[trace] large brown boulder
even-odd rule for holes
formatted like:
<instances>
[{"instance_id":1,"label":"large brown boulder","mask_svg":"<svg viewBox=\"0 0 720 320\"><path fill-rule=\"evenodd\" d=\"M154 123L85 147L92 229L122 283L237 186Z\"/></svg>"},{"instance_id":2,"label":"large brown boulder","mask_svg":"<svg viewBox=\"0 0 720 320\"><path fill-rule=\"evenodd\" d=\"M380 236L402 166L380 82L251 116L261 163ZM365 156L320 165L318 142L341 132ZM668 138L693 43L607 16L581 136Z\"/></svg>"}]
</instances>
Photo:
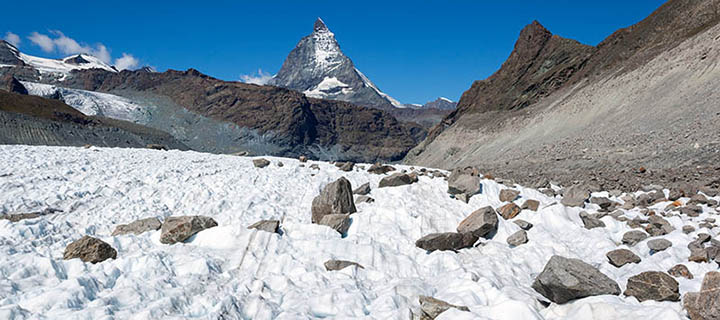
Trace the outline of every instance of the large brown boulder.
<instances>
[{"instance_id":1,"label":"large brown boulder","mask_svg":"<svg viewBox=\"0 0 720 320\"><path fill-rule=\"evenodd\" d=\"M337 180L325 186L319 195L313 199L311 208L312 214L311 223L319 223L324 215L335 214L349 214L357 212L354 202L351 183L343 177L342 177Z\"/></svg>"},{"instance_id":2,"label":"large brown boulder","mask_svg":"<svg viewBox=\"0 0 720 320\"><path fill-rule=\"evenodd\" d=\"M66 248L63 255L63 260L68 260L78 258L84 262L97 263L104 261L111 258L116 259L118 252L107 243L99 239L85 235L80 239L69 244Z\"/></svg>"},{"instance_id":3,"label":"large brown boulder","mask_svg":"<svg viewBox=\"0 0 720 320\"><path fill-rule=\"evenodd\" d=\"M715 320L720 319L720 272L712 271L705 274L700 292L691 292L684 295L683 300L683 305L692 320Z\"/></svg>"},{"instance_id":4,"label":"large brown boulder","mask_svg":"<svg viewBox=\"0 0 720 320\"><path fill-rule=\"evenodd\" d=\"M213 218L205 216L176 216L174 217L168 217L162 225L161 230L160 242L164 244L172 244L184 241L201 231L218 225L216 221Z\"/></svg>"},{"instance_id":5,"label":"large brown boulder","mask_svg":"<svg viewBox=\"0 0 720 320\"><path fill-rule=\"evenodd\" d=\"M477 237L491 238L493 234L497 231L498 223L498 219L497 215L492 207L488 206L477 210L472 213L462 221L460 223L457 228L457 233L470 233Z\"/></svg>"},{"instance_id":6,"label":"large brown boulder","mask_svg":"<svg viewBox=\"0 0 720 320\"><path fill-rule=\"evenodd\" d=\"M676 280L669 275L663 272L653 271L647 271L631 277L628 280L626 290L624 293L627 296L632 296L638 299L640 302L648 300L663 301L679 301L680 297L678 283Z\"/></svg>"}]
</instances>

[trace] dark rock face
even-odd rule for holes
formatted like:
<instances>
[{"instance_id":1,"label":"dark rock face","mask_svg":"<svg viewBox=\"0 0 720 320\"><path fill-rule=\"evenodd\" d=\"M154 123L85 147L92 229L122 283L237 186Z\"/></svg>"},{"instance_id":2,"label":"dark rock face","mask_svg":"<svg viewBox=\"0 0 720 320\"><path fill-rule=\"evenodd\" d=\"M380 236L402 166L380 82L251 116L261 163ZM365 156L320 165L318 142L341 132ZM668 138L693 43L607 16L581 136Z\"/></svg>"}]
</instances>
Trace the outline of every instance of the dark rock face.
<instances>
[{"instance_id":1,"label":"dark rock face","mask_svg":"<svg viewBox=\"0 0 720 320\"><path fill-rule=\"evenodd\" d=\"M155 231L160 229L162 225L161 221L155 217L138 220L127 224L118 225L113 232L111 236L116 236L123 235L131 233L137 235L150 231Z\"/></svg>"},{"instance_id":2,"label":"dark rock face","mask_svg":"<svg viewBox=\"0 0 720 320\"><path fill-rule=\"evenodd\" d=\"M375 85L356 68L351 60L343 54L333 34L319 17L315 23L313 32L302 39L290 53L277 74L268 84L303 92L312 97L346 101L362 106L368 107L390 109L396 102L379 91Z\"/></svg>"},{"instance_id":3,"label":"dark rock face","mask_svg":"<svg viewBox=\"0 0 720 320\"><path fill-rule=\"evenodd\" d=\"M19 94L26 95L28 94L28 92L24 85L17 80L13 75L8 73L0 79L0 89L3 89L7 91Z\"/></svg>"},{"instance_id":4,"label":"dark rock face","mask_svg":"<svg viewBox=\"0 0 720 320\"><path fill-rule=\"evenodd\" d=\"M680 297L678 283L674 278L663 272L651 271L647 271L631 277L628 279L627 288L624 294L627 296L632 296L638 299L640 302L648 300L663 301L679 301Z\"/></svg>"},{"instance_id":5,"label":"dark rock face","mask_svg":"<svg viewBox=\"0 0 720 320\"><path fill-rule=\"evenodd\" d=\"M118 252L107 243L99 239L85 235L82 238L71 243L67 246L63 255L63 260L68 260L78 258L84 262L97 263L104 261L111 258L116 259Z\"/></svg>"},{"instance_id":6,"label":"dark rock face","mask_svg":"<svg viewBox=\"0 0 720 320\"><path fill-rule=\"evenodd\" d=\"M440 251L449 250L457 250L472 247L478 239L478 237L470 233L457 233L450 232L446 233L436 233L427 235L416 241L415 245L419 248L429 251L442 250Z\"/></svg>"},{"instance_id":7,"label":"dark rock face","mask_svg":"<svg viewBox=\"0 0 720 320\"><path fill-rule=\"evenodd\" d=\"M641 263L641 258L628 249L617 249L607 253L606 256L608 259L610 264L614 266L619 268L629 263Z\"/></svg>"},{"instance_id":8,"label":"dark rock face","mask_svg":"<svg viewBox=\"0 0 720 320\"><path fill-rule=\"evenodd\" d=\"M361 265L355 262L342 260L329 260L324 263L324 265L327 271L337 271L351 266L355 266L358 268L363 269L365 268Z\"/></svg>"},{"instance_id":9,"label":"dark rock face","mask_svg":"<svg viewBox=\"0 0 720 320\"><path fill-rule=\"evenodd\" d=\"M0 64L4 65L21 66L25 63L20 59L18 55L19 53L18 49L11 44L3 40L0 40Z\"/></svg>"},{"instance_id":10,"label":"dark rock face","mask_svg":"<svg viewBox=\"0 0 720 320\"><path fill-rule=\"evenodd\" d=\"M312 223L319 223L325 215L334 214L350 214L356 212L357 210L354 204L351 185L349 181L343 177L325 186L319 195L313 199L312 206Z\"/></svg>"},{"instance_id":11,"label":"dark rock face","mask_svg":"<svg viewBox=\"0 0 720 320\"><path fill-rule=\"evenodd\" d=\"M379 188L388 187L393 187L407 185L414 183L418 181L418 179L416 175L401 173L396 173L389 176L383 178L379 183Z\"/></svg>"},{"instance_id":12,"label":"dark rock face","mask_svg":"<svg viewBox=\"0 0 720 320\"><path fill-rule=\"evenodd\" d=\"M280 221L278 220L261 220L247 227L247 229L255 229L271 233L278 233L279 229Z\"/></svg>"},{"instance_id":13,"label":"dark rock face","mask_svg":"<svg viewBox=\"0 0 720 320\"><path fill-rule=\"evenodd\" d=\"M457 103L445 98L439 98L435 100L426 103L420 108L424 109L428 109L449 110L453 110L457 107Z\"/></svg>"},{"instance_id":14,"label":"dark rock face","mask_svg":"<svg viewBox=\"0 0 720 320\"><path fill-rule=\"evenodd\" d=\"M421 319L434 319L444 312L451 308L455 308L462 311L468 311L469 313L469 308L465 306L459 306L448 303L448 302L431 297L421 295L419 297L419 301L423 315L422 314Z\"/></svg>"},{"instance_id":15,"label":"dark rock face","mask_svg":"<svg viewBox=\"0 0 720 320\"><path fill-rule=\"evenodd\" d=\"M705 274L700 292L688 292L683 298L683 304L689 315L692 320L720 319L720 272L712 271Z\"/></svg>"},{"instance_id":16,"label":"dark rock face","mask_svg":"<svg viewBox=\"0 0 720 320\"><path fill-rule=\"evenodd\" d=\"M497 231L498 221L497 215L492 207L488 206L477 210L472 213L462 221L460 223L457 228L457 233L470 233L477 237L491 238L493 234Z\"/></svg>"},{"instance_id":17,"label":"dark rock face","mask_svg":"<svg viewBox=\"0 0 720 320\"><path fill-rule=\"evenodd\" d=\"M162 225L161 230L160 242L164 244L173 244L184 241L201 231L210 228L215 227L219 224L213 219L206 216L178 216L174 217L168 217Z\"/></svg>"},{"instance_id":18,"label":"dark rock face","mask_svg":"<svg viewBox=\"0 0 720 320\"><path fill-rule=\"evenodd\" d=\"M573 300L590 296L610 294L611 295L620 295L620 289L617 283L602 273L592 266L580 260L561 257L559 256L553 256L548 262L543 270L537 277L532 285L533 289L551 301L560 304Z\"/></svg>"}]
</instances>

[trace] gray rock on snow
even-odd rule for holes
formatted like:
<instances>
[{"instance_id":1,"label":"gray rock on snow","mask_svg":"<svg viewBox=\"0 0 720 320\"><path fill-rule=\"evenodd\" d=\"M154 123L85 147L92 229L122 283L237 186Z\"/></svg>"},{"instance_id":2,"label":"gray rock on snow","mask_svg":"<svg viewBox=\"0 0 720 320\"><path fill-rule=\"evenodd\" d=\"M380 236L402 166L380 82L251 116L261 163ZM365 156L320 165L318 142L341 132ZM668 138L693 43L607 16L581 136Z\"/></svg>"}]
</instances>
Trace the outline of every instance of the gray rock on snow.
<instances>
[{"instance_id":1,"label":"gray rock on snow","mask_svg":"<svg viewBox=\"0 0 720 320\"><path fill-rule=\"evenodd\" d=\"M502 202L510 202L515 200L520 195L520 191L515 190L511 189L504 189L500 191L499 196L499 200Z\"/></svg>"},{"instance_id":2,"label":"gray rock on snow","mask_svg":"<svg viewBox=\"0 0 720 320\"><path fill-rule=\"evenodd\" d=\"M606 255L610 264L614 266L619 268L627 264L632 263L641 263L641 258L628 249L620 248L622 249L616 249L609 252Z\"/></svg>"},{"instance_id":3,"label":"gray rock on snow","mask_svg":"<svg viewBox=\"0 0 720 320\"><path fill-rule=\"evenodd\" d=\"M358 268L363 269L365 268L361 265L355 262L343 260L338 260L330 259L332 260L327 260L324 264L325 267L327 271L336 271L341 270L348 267L353 266L357 267Z\"/></svg>"},{"instance_id":4,"label":"gray rock on snow","mask_svg":"<svg viewBox=\"0 0 720 320\"><path fill-rule=\"evenodd\" d=\"M473 212L462 221L461 221L456 229L458 233L470 233L477 237L491 238L497 230L498 224L498 218L493 207L487 206Z\"/></svg>"},{"instance_id":5,"label":"gray rock on snow","mask_svg":"<svg viewBox=\"0 0 720 320\"><path fill-rule=\"evenodd\" d=\"M720 319L720 272L714 271L710 271L705 274L701 288L699 292L687 292L683 298L683 305L692 320L703 319L713 320Z\"/></svg>"},{"instance_id":6,"label":"gray rock on snow","mask_svg":"<svg viewBox=\"0 0 720 320\"><path fill-rule=\"evenodd\" d=\"M278 220L261 220L247 227L247 229L255 229L271 233L278 233L279 229L280 221Z\"/></svg>"},{"instance_id":7,"label":"gray rock on snow","mask_svg":"<svg viewBox=\"0 0 720 320\"><path fill-rule=\"evenodd\" d=\"M68 260L78 258L84 262L97 263L104 261L111 258L116 259L118 252L107 243L99 239L87 235L69 244L66 248L63 255L63 260Z\"/></svg>"},{"instance_id":8,"label":"gray rock on snow","mask_svg":"<svg viewBox=\"0 0 720 320\"><path fill-rule=\"evenodd\" d=\"M137 220L128 224L122 224L117 226L111 235L114 236L125 235L131 233L137 235L150 231L155 231L160 229L162 225L161 221L156 217L151 217L153 218L148 218Z\"/></svg>"},{"instance_id":9,"label":"gray rock on snow","mask_svg":"<svg viewBox=\"0 0 720 320\"><path fill-rule=\"evenodd\" d=\"M587 187L583 185L573 185L573 186L566 188L563 193L563 199L560 201L563 205L572 207L575 206L582 206L585 202L590 197L590 193Z\"/></svg>"},{"instance_id":10,"label":"gray rock on snow","mask_svg":"<svg viewBox=\"0 0 720 320\"><path fill-rule=\"evenodd\" d=\"M423 314L421 319L434 319L444 312L451 308L454 308L463 311L469 312L469 308L465 306L460 306L451 304L445 301L437 299L432 297L420 295L419 297L419 301Z\"/></svg>"},{"instance_id":11,"label":"gray rock on snow","mask_svg":"<svg viewBox=\"0 0 720 320\"><path fill-rule=\"evenodd\" d=\"M407 185L414 183L418 181L417 175L411 174L400 173L396 173L389 176L382 178L379 184L378 188L389 187L393 187Z\"/></svg>"},{"instance_id":12,"label":"gray rock on snow","mask_svg":"<svg viewBox=\"0 0 720 320\"><path fill-rule=\"evenodd\" d=\"M668 240L664 239L652 239L647 242L648 247L654 252L658 252L663 251L672 246L672 242Z\"/></svg>"},{"instance_id":13,"label":"gray rock on snow","mask_svg":"<svg viewBox=\"0 0 720 320\"><path fill-rule=\"evenodd\" d=\"M521 210L526 210L537 211L539 207L540 203L540 202L536 200L528 199L520 206Z\"/></svg>"},{"instance_id":14,"label":"gray rock on snow","mask_svg":"<svg viewBox=\"0 0 720 320\"><path fill-rule=\"evenodd\" d=\"M370 193L371 191L370 185L369 182L363 184L359 187L354 190L353 189L353 194L360 195L366 195Z\"/></svg>"},{"instance_id":15,"label":"gray rock on snow","mask_svg":"<svg viewBox=\"0 0 720 320\"><path fill-rule=\"evenodd\" d=\"M257 158L259 159L254 159L252 160L253 164L256 168L263 168L267 167L270 163L271 162L266 159L262 158Z\"/></svg>"},{"instance_id":16,"label":"gray rock on snow","mask_svg":"<svg viewBox=\"0 0 720 320\"><path fill-rule=\"evenodd\" d=\"M415 245L420 248L431 252L438 250L442 251L449 250L457 250L472 247L479 238L471 233L460 233L448 232L446 233L434 233L425 236L416 241Z\"/></svg>"},{"instance_id":17,"label":"gray rock on snow","mask_svg":"<svg viewBox=\"0 0 720 320\"><path fill-rule=\"evenodd\" d=\"M622 242L623 244L627 244L629 246L633 246L638 243L646 239L648 236L646 233L638 230L632 230L625 233L622 238Z\"/></svg>"},{"instance_id":18,"label":"gray rock on snow","mask_svg":"<svg viewBox=\"0 0 720 320\"><path fill-rule=\"evenodd\" d=\"M172 244L184 241L201 231L210 228L218 226L217 222L213 218L205 216L176 216L172 217L168 217L162 225L161 229L160 242L164 244Z\"/></svg>"},{"instance_id":19,"label":"gray rock on snow","mask_svg":"<svg viewBox=\"0 0 720 320\"><path fill-rule=\"evenodd\" d=\"M560 256L554 255L547 263L544 269L537 277L532 285L533 289L551 301L560 304L577 299L592 296L609 294L610 295L619 295L621 291L617 283L602 273L594 267L578 259L565 258Z\"/></svg>"},{"instance_id":20,"label":"gray rock on snow","mask_svg":"<svg viewBox=\"0 0 720 320\"><path fill-rule=\"evenodd\" d=\"M528 231L526 230L530 230L533 226L533 224L524 220L520 219L519 219L512 221L522 229Z\"/></svg>"},{"instance_id":21,"label":"gray rock on snow","mask_svg":"<svg viewBox=\"0 0 720 320\"><path fill-rule=\"evenodd\" d=\"M356 204L363 203L373 203L375 200L373 198L366 195L361 195L357 197L355 201Z\"/></svg>"},{"instance_id":22,"label":"gray rock on snow","mask_svg":"<svg viewBox=\"0 0 720 320\"><path fill-rule=\"evenodd\" d=\"M512 246L515 247L524 244L528 242L527 232L524 230L520 230L510 235L507 239L507 243Z\"/></svg>"},{"instance_id":23,"label":"gray rock on snow","mask_svg":"<svg viewBox=\"0 0 720 320\"><path fill-rule=\"evenodd\" d=\"M357 210L354 204L351 185L349 181L343 177L342 177L337 180L325 186L319 195L313 199L311 208L312 214L311 223L319 223L325 215L334 214L348 214L355 213Z\"/></svg>"},{"instance_id":24,"label":"gray rock on snow","mask_svg":"<svg viewBox=\"0 0 720 320\"><path fill-rule=\"evenodd\" d=\"M663 272L653 271L647 271L631 277L628 280L625 292L623 293L627 296L632 296L636 298L641 302L648 300L663 301L679 301L680 298L678 282L669 275Z\"/></svg>"},{"instance_id":25,"label":"gray rock on snow","mask_svg":"<svg viewBox=\"0 0 720 320\"><path fill-rule=\"evenodd\" d=\"M329 215L324 215L318 224L327 226L335 230L344 236L347 232L350 226L351 220L349 214L327 214Z\"/></svg>"},{"instance_id":26,"label":"gray rock on snow","mask_svg":"<svg viewBox=\"0 0 720 320\"><path fill-rule=\"evenodd\" d=\"M481 192L481 178L479 174L474 174L474 172L468 172L464 170L457 169L453 171L448 179L448 193L452 195L464 194L470 197Z\"/></svg>"}]
</instances>

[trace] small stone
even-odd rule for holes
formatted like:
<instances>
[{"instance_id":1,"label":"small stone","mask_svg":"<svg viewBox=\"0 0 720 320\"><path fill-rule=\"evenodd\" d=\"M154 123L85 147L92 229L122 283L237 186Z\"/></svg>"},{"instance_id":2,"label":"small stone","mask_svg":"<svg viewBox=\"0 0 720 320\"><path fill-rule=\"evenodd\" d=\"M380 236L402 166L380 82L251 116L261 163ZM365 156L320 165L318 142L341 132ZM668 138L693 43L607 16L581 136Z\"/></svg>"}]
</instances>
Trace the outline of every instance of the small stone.
<instances>
[{"instance_id":1,"label":"small stone","mask_svg":"<svg viewBox=\"0 0 720 320\"><path fill-rule=\"evenodd\" d=\"M499 200L502 202L508 202L513 201L519 196L520 192L516 190L508 189L504 189L500 191L499 196Z\"/></svg>"},{"instance_id":2,"label":"small stone","mask_svg":"<svg viewBox=\"0 0 720 320\"><path fill-rule=\"evenodd\" d=\"M360 195L366 195L370 193L371 191L370 185L369 182L363 184L359 187L357 189L353 190L353 194Z\"/></svg>"},{"instance_id":3,"label":"small stone","mask_svg":"<svg viewBox=\"0 0 720 320\"><path fill-rule=\"evenodd\" d=\"M497 230L498 222L497 214L495 212L492 207L488 206L477 210L472 213L462 221L460 223L457 228L458 233L470 233L477 237L491 238Z\"/></svg>"},{"instance_id":4,"label":"small stone","mask_svg":"<svg viewBox=\"0 0 720 320\"><path fill-rule=\"evenodd\" d=\"M532 286L533 289L551 301L559 304L563 304L569 301L586 297L606 294L613 295L619 295L621 291L617 283L598 270L594 267L580 260L561 257L556 255L551 257L541 273L537 276Z\"/></svg>"},{"instance_id":5,"label":"small stone","mask_svg":"<svg viewBox=\"0 0 720 320\"><path fill-rule=\"evenodd\" d=\"M651 254L652 253L663 251L672 246L672 242L668 240L664 239L652 239L654 240L649 240L647 243L648 247L652 250Z\"/></svg>"},{"instance_id":6,"label":"small stone","mask_svg":"<svg viewBox=\"0 0 720 320\"><path fill-rule=\"evenodd\" d=\"M698 194L693 195L690 199L687 204L707 204L708 198L703 195L698 193Z\"/></svg>"},{"instance_id":7,"label":"small stone","mask_svg":"<svg viewBox=\"0 0 720 320\"><path fill-rule=\"evenodd\" d=\"M668 221L657 215L651 215L648 220L649 224L646 226L645 231L649 233L650 235L654 236L658 236L665 235L673 231L674 228Z\"/></svg>"},{"instance_id":8,"label":"small stone","mask_svg":"<svg viewBox=\"0 0 720 320\"><path fill-rule=\"evenodd\" d=\"M703 319L713 320L720 319L720 272L710 271L705 274L701 288L699 292L691 292L684 295L683 302L683 306L688 312L691 319Z\"/></svg>"},{"instance_id":9,"label":"small stone","mask_svg":"<svg viewBox=\"0 0 720 320\"><path fill-rule=\"evenodd\" d=\"M537 211L539 207L540 203L540 202L536 200L528 199L521 205L521 210L526 210Z\"/></svg>"},{"instance_id":10,"label":"small stone","mask_svg":"<svg viewBox=\"0 0 720 320\"><path fill-rule=\"evenodd\" d=\"M695 227L694 227L690 225L684 225L682 229L683 233L688 234L689 234L695 231L696 230Z\"/></svg>"},{"instance_id":11,"label":"small stone","mask_svg":"<svg viewBox=\"0 0 720 320\"><path fill-rule=\"evenodd\" d=\"M129 234L131 233L137 235L150 231L155 231L160 229L162 225L161 221L155 217L138 220L128 224L122 224L117 226L111 235L114 236Z\"/></svg>"},{"instance_id":12,"label":"small stone","mask_svg":"<svg viewBox=\"0 0 720 320\"><path fill-rule=\"evenodd\" d=\"M280 221L278 220L261 220L247 227L247 229L255 229L271 233L278 233L279 229Z\"/></svg>"},{"instance_id":13,"label":"small stone","mask_svg":"<svg viewBox=\"0 0 720 320\"><path fill-rule=\"evenodd\" d=\"M601 227L606 227L605 223L595 216L587 213L583 211L583 212L580 213L580 217L586 229L591 229Z\"/></svg>"},{"instance_id":14,"label":"small stone","mask_svg":"<svg viewBox=\"0 0 720 320\"><path fill-rule=\"evenodd\" d=\"M278 161L277 165L278 167L282 167L285 165L280 161Z\"/></svg>"},{"instance_id":15,"label":"small stone","mask_svg":"<svg viewBox=\"0 0 720 320\"><path fill-rule=\"evenodd\" d=\"M646 233L638 230L627 231L623 236L622 241L623 244L627 244L629 246L633 246L638 243L646 239L648 236Z\"/></svg>"},{"instance_id":16,"label":"small stone","mask_svg":"<svg viewBox=\"0 0 720 320\"><path fill-rule=\"evenodd\" d=\"M396 173L389 176L383 178L379 183L379 188L388 187L393 187L407 185L417 182L418 180L417 176L414 176L410 174L400 173Z\"/></svg>"},{"instance_id":17,"label":"small stone","mask_svg":"<svg viewBox=\"0 0 720 320\"><path fill-rule=\"evenodd\" d=\"M669 275L663 272L653 271L647 271L631 277L628 280L626 290L624 293L627 296L632 296L636 298L641 302L649 300L662 301L679 301L680 298L678 282Z\"/></svg>"},{"instance_id":18,"label":"small stone","mask_svg":"<svg viewBox=\"0 0 720 320\"><path fill-rule=\"evenodd\" d=\"M308 167L311 169L316 170L320 170L320 169L319 165L315 163L316 164L312 164Z\"/></svg>"},{"instance_id":19,"label":"small stone","mask_svg":"<svg viewBox=\"0 0 720 320\"><path fill-rule=\"evenodd\" d=\"M614 266L619 268L629 263L634 263L636 264L641 262L641 258L628 249L621 248L621 249L612 250L606 254L606 258L607 257L610 264Z\"/></svg>"},{"instance_id":20,"label":"small stone","mask_svg":"<svg viewBox=\"0 0 720 320\"><path fill-rule=\"evenodd\" d=\"M520 219L519 219L512 221L517 225L522 229L525 230L530 230L533 226L533 224L524 220Z\"/></svg>"},{"instance_id":21,"label":"small stone","mask_svg":"<svg viewBox=\"0 0 720 320\"><path fill-rule=\"evenodd\" d=\"M501 216L506 220L512 219L513 218L517 216L521 211L520 207L513 203L509 203L504 205L497 210L497 213Z\"/></svg>"},{"instance_id":22,"label":"small stone","mask_svg":"<svg viewBox=\"0 0 720 320\"><path fill-rule=\"evenodd\" d=\"M590 197L590 202L599 206L600 206L601 209L606 210L614 204L609 198L605 197L592 197L591 199Z\"/></svg>"},{"instance_id":23,"label":"small stone","mask_svg":"<svg viewBox=\"0 0 720 320\"><path fill-rule=\"evenodd\" d=\"M692 274L686 266L682 264L677 264L670 269L668 270L668 274L675 277L683 277L687 279L692 279L694 278Z\"/></svg>"},{"instance_id":24,"label":"small stone","mask_svg":"<svg viewBox=\"0 0 720 320\"><path fill-rule=\"evenodd\" d=\"M425 236L416 241L415 245L420 248L429 251L442 250L440 251L449 250L457 250L472 247L479 238L470 233L459 233L449 232L447 233L434 233Z\"/></svg>"},{"instance_id":25,"label":"small stone","mask_svg":"<svg viewBox=\"0 0 720 320\"><path fill-rule=\"evenodd\" d=\"M97 263L104 261L111 258L116 259L118 252L107 243L99 239L85 235L80 239L69 244L66 248L63 255L63 260L68 260L78 258L84 262Z\"/></svg>"},{"instance_id":26,"label":"small stone","mask_svg":"<svg viewBox=\"0 0 720 320\"><path fill-rule=\"evenodd\" d=\"M423 315L422 319L434 319L444 312L451 308L454 308L463 311L469 312L469 308L465 306L457 306L435 298L421 295L419 297L419 301Z\"/></svg>"},{"instance_id":27,"label":"small stone","mask_svg":"<svg viewBox=\"0 0 720 320\"><path fill-rule=\"evenodd\" d=\"M344 236L347 232L350 226L351 220L349 214L327 214L329 215L324 215L318 224L322 225L326 225L335 230Z\"/></svg>"},{"instance_id":28,"label":"small stone","mask_svg":"<svg viewBox=\"0 0 720 320\"><path fill-rule=\"evenodd\" d=\"M303 163L307 162L308 158L306 156L302 155L299 158L299 162Z\"/></svg>"},{"instance_id":29,"label":"small stone","mask_svg":"<svg viewBox=\"0 0 720 320\"><path fill-rule=\"evenodd\" d=\"M342 171L349 172L353 170L355 165L355 163L351 162L345 162L338 168Z\"/></svg>"},{"instance_id":30,"label":"small stone","mask_svg":"<svg viewBox=\"0 0 720 320\"><path fill-rule=\"evenodd\" d=\"M396 170L393 166L382 165L378 163L371 165L371 167L366 171L373 174L384 174L391 171L395 171Z\"/></svg>"},{"instance_id":31,"label":"small stone","mask_svg":"<svg viewBox=\"0 0 720 320\"><path fill-rule=\"evenodd\" d=\"M177 216L173 217L168 217L162 225L161 229L160 242L164 244L172 244L185 241L186 240L202 230L215 227L219 224L213 219L206 216Z\"/></svg>"},{"instance_id":32,"label":"small stone","mask_svg":"<svg viewBox=\"0 0 720 320\"><path fill-rule=\"evenodd\" d=\"M263 168L267 167L270 163L271 162L266 159L262 158L257 158L259 159L254 159L252 160L253 164L256 168Z\"/></svg>"},{"instance_id":33,"label":"small stone","mask_svg":"<svg viewBox=\"0 0 720 320\"><path fill-rule=\"evenodd\" d=\"M166 151L169 149L165 146L160 144L147 144L146 147L147 149L158 150Z\"/></svg>"},{"instance_id":34,"label":"small stone","mask_svg":"<svg viewBox=\"0 0 720 320\"><path fill-rule=\"evenodd\" d=\"M527 232L524 230L519 230L507 238L507 243L512 246L518 246L524 244L528 242Z\"/></svg>"},{"instance_id":35,"label":"small stone","mask_svg":"<svg viewBox=\"0 0 720 320\"><path fill-rule=\"evenodd\" d=\"M332 259L325 262L324 265L327 271L336 271L341 270L348 267L353 266L357 267L358 268L363 269L365 268L361 265L355 262L342 260L336 260Z\"/></svg>"},{"instance_id":36,"label":"small stone","mask_svg":"<svg viewBox=\"0 0 720 320\"><path fill-rule=\"evenodd\" d=\"M355 201L356 204L363 203L373 203L375 200L372 198L366 195L361 195L357 197Z\"/></svg>"}]
</instances>

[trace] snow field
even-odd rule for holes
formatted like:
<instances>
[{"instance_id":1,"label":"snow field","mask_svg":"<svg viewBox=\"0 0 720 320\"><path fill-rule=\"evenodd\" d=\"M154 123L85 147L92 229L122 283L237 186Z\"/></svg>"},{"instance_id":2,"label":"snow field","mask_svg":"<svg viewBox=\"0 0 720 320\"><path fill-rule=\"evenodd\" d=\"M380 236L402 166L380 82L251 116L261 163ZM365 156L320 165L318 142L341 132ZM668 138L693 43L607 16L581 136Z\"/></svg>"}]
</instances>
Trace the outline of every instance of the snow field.
<instances>
[{"instance_id":1,"label":"snow field","mask_svg":"<svg viewBox=\"0 0 720 320\"><path fill-rule=\"evenodd\" d=\"M407 186L376 189L381 177L364 171L342 172L332 164L311 161L301 168L295 159L265 157L273 163L265 169L254 168L251 158L190 152L129 149L11 146L0 147L0 214L58 208L65 212L13 223L0 219L0 319L154 319L158 318L245 319L352 318L383 319L408 319L419 310L418 295L430 295L453 304L469 306L471 312L448 310L439 319L610 319L627 318L684 319L680 302L638 302L633 298L609 296L591 297L545 308L530 285L552 254L580 259L595 266L625 289L627 278L646 270L664 271L681 262L696 276L693 280L678 278L681 294L699 289L704 272L718 269L716 263L689 263L687 245L700 231L716 236L717 230L700 229L687 236L679 229L686 224L694 225L711 215L708 207L695 221L677 217L667 218L677 230L664 237L674 243L668 250L650 255L645 240L630 249L643 259L641 263L616 268L607 263L606 252L618 248L623 234L632 229L608 216L601 219L608 227L584 230L576 208L567 208L533 189L518 187L522 195L516 204L532 198L541 201L539 212L524 210L517 218L533 223L528 243L511 249L505 240L520 228L512 222L500 219L497 235L475 248L429 254L413 245L416 240L429 233L454 231L458 223L476 209L488 205L499 207L498 193L505 187L491 180L483 180L483 193L472 197L469 204L449 198L445 180L420 176L420 182ZM375 202L358 204L345 239L328 227L310 223L311 201L326 184L344 176L356 187L370 181ZM202 231L184 244L166 245L159 243L159 231L137 235L109 236L116 225L152 216L167 217L173 215L205 215L213 217L220 226ZM117 258L93 265L76 260L61 260L66 245L86 234L105 240L119 252ZM281 219L282 236L245 228L260 219ZM322 265L328 258L355 261L366 267L329 272ZM640 213L632 209L625 214L632 218ZM320 170L309 169L311 163L319 163Z\"/></svg>"}]
</instances>

